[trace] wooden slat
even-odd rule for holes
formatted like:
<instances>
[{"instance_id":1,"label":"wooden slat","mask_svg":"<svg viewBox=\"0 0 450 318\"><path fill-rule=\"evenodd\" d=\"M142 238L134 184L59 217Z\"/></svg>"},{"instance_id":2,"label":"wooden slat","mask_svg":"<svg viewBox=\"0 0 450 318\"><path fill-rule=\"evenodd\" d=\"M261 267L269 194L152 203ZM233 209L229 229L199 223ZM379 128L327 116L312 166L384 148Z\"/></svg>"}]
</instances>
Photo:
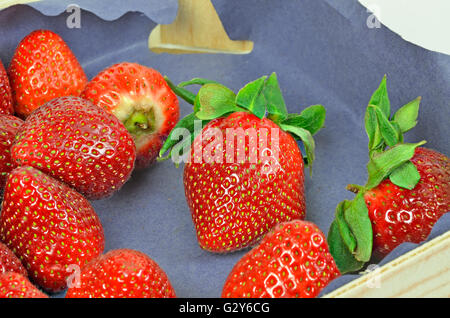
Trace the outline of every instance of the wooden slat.
<instances>
[{"instance_id":1,"label":"wooden slat","mask_svg":"<svg viewBox=\"0 0 450 318\"><path fill-rule=\"evenodd\" d=\"M450 297L450 230L448 232L413 250L378 268L323 297L338 298L336 297L359 298L368 297L373 298L378 297L393 298L397 297L401 298L412 297Z\"/></svg>"},{"instance_id":2,"label":"wooden slat","mask_svg":"<svg viewBox=\"0 0 450 318\"><path fill-rule=\"evenodd\" d=\"M229 38L217 13L210 0L179 0L179 6L177 16L174 22L168 25L157 25L151 32L148 42L149 47L153 52L160 53L165 52L178 54L183 53L216 53L239 54L246 54L251 52L253 48L253 42L249 41L234 41Z\"/></svg>"},{"instance_id":3,"label":"wooden slat","mask_svg":"<svg viewBox=\"0 0 450 318\"><path fill-rule=\"evenodd\" d=\"M20 4L24 4L34 2L40 1L38 0L2 0L4 1L0 1L0 10L8 7L13 5Z\"/></svg>"}]
</instances>

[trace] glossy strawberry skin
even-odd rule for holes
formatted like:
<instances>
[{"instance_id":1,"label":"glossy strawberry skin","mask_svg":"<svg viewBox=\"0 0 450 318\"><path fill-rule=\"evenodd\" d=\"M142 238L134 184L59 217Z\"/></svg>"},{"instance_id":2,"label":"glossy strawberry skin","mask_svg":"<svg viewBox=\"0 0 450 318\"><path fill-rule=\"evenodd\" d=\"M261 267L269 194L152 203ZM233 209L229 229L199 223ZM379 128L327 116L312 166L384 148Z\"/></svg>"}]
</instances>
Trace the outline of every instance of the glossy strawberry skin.
<instances>
[{"instance_id":1,"label":"glossy strawberry skin","mask_svg":"<svg viewBox=\"0 0 450 318\"><path fill-rule=\"evenodd\" d=\"M15 104L15 112L22 117L26 117L34 110L54 98L68 95L79 96L87 83L87 78L81 66L68 46L60 36L53 32L48 30L36 30L25 37L19 44L12 58L8 71L13 92L13 97Z\"/></svg>"},{"instance_id":2,"label":"glossy strawberry skin","mask_svg":"<svg viewBox=\"0 0 450 318\"><path fill-rule=\"evenodd\" d=\"M12 115L14 112L12 94L9 78L2 62L1 60L0 63L0 114L5 114Z\"/></svg>"},{"instance_id":3,"label":"glossy strawberry skin","mask_svg":"<svg viewBox=\"0 0 450 318\"><path fill-rule=\"evenodd\" d=\"M20 118L10 115L0 114L0 192L3 191L4 186L6 182L7 175L15 166L15 164L11 157L11 147L15 140L15 137L23 123L23 122Z\"/></svg>"},{"instance_id":4,"label":"glossy strawberry skin","mask_svg":"<svg viewBox=\"0 0 450 318\"><path fill-rule=\"evenodd\" d=\"M18 273L10 272L5 273L0 273L0 298L48 298L48 296L35 287L24 275Z\"/></svg>"},{"instance_id":5,"label":"glossy strawberry skin","mask_svg":"<svg viewBox=\"0 0 450 318\"><path fill-rule=\"evenodd\" d=\"M53 100L42 106L26 119L11 150L12 157L17 165L30 165L66 183L74 188L89 199L100 199L110 196L122 186L128 179L134 167L135 153L135 147L132 137L116 117L86 100L76 97L62 97Z\"/></svg>"},{"instance_id":6,"label":"glossy strawberry skin","mask_svg":"<svg viewBox=\"0 0 450 318\"><path fill-rule=\"evenodd\" d=\"M232 269L223 287L222 297L227 298L311 298L316 297L329 282L340 275L335 263L329 251L325 236L315 224L300 219L281 223L264 236L259 245L244 255Z\"/></svg>"},{"instance_id":7,"label":"glossy strawberry skin","mask_svg":"<svg viewBox=\"0 0 450 318\"><path fill-rule=\"evenodd\" d=\"M165 272L153 260L143 253L138 251L127 249L120 249L110 251L92 261L82 269L78 288L76 285L69 288L65 298L172 298L176 297L175 292Z\"/></svg>"},{"instance_id":8,"label":"glossy strawberry skin","mask_svg":"<svg viewBox=\"0 0 450 318\"><path fill-rule=\"evenodd\" d=\"M66 266L73 265L82 266L103 252L104 244L104 238L103 229L99 219L89 202L81 195L66 185L31 167L18 167L11 172L6 185L0 218L0 238L21 260L28 272L30 279L44 289L53 292L60 291L66 287L66 278L70 273Z\"/></svg>"},{"instance_id":9,"label":"glossy strawberry skin","mask_svg":"<svg viewBox=\"0 0 450 318\"><path fill-rule=\"evenodd\" d=\"M426 240L436 222L442 215L450 210L450 163L448 157L435 151L425 148L417 148L415 154L411 160L417 168L421 177L419 182L414 189L410 190L396 186L388 179L384 180L376 187L365 193L365 199L374 232L374 256L383 257L403 242L419 243Z\"/></svg>"},{"instance_id":10,"label":"glossy strawberry skin","mask_svg":"<svg viewBox=\"0 0 450 318\"><path fill-rule=\"evenodd\" d=\"M25 276L27 276L27 272L23 266L20 260L7 246L0 242L0 274L7 272L13 272L21 274Z\"/></svg>"},{"instance_id":11,"label":"glossy strawberry skin","mask_svg":"<svg viewBox=\"0 0 450 318\"><path fill-rule=\"evenodd\" d=\"M157 157L164 141L179 119L179 104L176 96L167 84L162 75L154 69L134 63L123 62L110 66L98 74L88 83L81 96L89 100L93 103L111 112L125 124L135 111L139 111L147 114L150 119L150 127L144 130L138 129L131 131L136 144L137 151L136 168L143 168L149 166Z\"/></svg>"},{"instance_id":12,"label":"glossy strawberry skin","mask_svg":"<svg viewBox=\"0 0 450 318\"><path fill-rule=\"evenodd\" d=\"M184 179L185 193L197 234L198 242L203 249L214 252L225 252L237 250L254 244L277 223L294 219L303 219L305 215L304 180L304 165L301 153L294 138L268 119L260 119L251 114L239 112L212 121L203 129L203 133L196 137L192 146L190 162L186 163L184 171ZM251 152L258 152L253 157L248 150L242 162L242 152L238 155L239 147L235 138L235 148L227 151L226 146L209 151L212 140L204 135L209 128L221 130L225 141L227 129L237 128L250 129L250 137L245 139L245 144ZM252 133L252 128L261 135L267 134L267 146L272 141L272 134L276 138L277 131L279 141L266 148L259 144L259 137ZM224 155L222 163L212 162L205 154L214 152ZM198 157L196 148L202 151L204 159ZM261 152L265 150L267 157L260 156ZM276 152L280 153L276 161Z\"/></svg>"}]
</instances>

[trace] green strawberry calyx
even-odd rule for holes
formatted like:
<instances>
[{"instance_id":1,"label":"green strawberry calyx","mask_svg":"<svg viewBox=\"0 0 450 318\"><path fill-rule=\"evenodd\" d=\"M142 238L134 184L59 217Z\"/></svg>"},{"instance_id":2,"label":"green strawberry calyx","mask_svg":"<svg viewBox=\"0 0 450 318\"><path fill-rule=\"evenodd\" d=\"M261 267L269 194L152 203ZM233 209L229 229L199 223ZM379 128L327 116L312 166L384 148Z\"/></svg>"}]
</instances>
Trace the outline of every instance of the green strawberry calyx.
<instances>
[{"instance_id":1,"label":"green strawberry calyx","mask_svg":"<svg viewBox=\"0 0 450 318\"><path fill-rule=\"evenodd\" d=\"M132 134L137 135L145 133L153 132L155 124L155 120L153 112L136 111L130 115L128 119L124 121L124 125L128 131Z\"/></svg>"},{"instance_id":2,"label":"green strawberry calyx","mask_svg":"<svg viewBox=\"0 0 450 318\"><path fill-rule=\"evenodd\" d=\"M166 77L166 81L175 94L193 106L193 112L180 120L171 132L160 150L160 160L171 158L174 152L178 152L187 143L191 144L198 133L195 129L194 121L201 121L202 127L215 118L223 117L235 112L249 112L261 119L266 117L274 122L283 130L289 133L297 140L302 142L305 149L306 156L305 161L311 172L314 157L315 143L313 137L323 126L325 121L326 111L322 105L315 105L308 107L298 114L289 114L279 85L276 73L273 73L269 76L263 76L247 84L236 93L218 82L201 78L197 78L175 85ZM190 132L191 138L184 141L180 144L175 132L177 128L186 128ZM191 85L200 85L200 90L195 94L185 88ZM168 155L164 156L168 151Z\"/></svg>"},{"instance_id":3,"label":"green strawberry calyx","mask_svg":"<svg viewBox=\"0 0 450 318\"><path fill-rule=\"evenodd\" d=\"M417 98L401 107L391 117L391 107L386 84L386 76L384 76L378 88L373 94L366 109L365 118L365 129L369 139L369 161L367 165L368 179L364 186L352 184L348 185L347 189L357 194L353 200L346 200L338 204L334 219L329 229L328 240L331 252L341 273L354 272L361 269L371 259L373 244L373 236L372 227L364 197L365 192L376 187L384 180L388 178L393 183L400 187L407 189L413 189L421 179L416 167L410 160L414 155L416 148L423 145L425 141L414 143L404 143L403 134L411 129L416 125L421 97Z\"/></svg>"}]
</instances>

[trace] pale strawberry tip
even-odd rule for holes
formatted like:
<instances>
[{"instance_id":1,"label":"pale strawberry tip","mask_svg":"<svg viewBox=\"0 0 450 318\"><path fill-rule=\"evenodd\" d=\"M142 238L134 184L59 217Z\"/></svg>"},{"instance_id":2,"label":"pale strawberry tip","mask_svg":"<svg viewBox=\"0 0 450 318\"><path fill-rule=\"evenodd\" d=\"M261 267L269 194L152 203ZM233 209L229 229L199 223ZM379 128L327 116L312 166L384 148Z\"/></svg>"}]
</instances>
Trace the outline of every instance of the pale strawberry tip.
<instances>
[{"instance_id":1,"label":"pale strawberry tip","mask_svg":"<svg viewBox=\"0 0 450 318\"><path fill-rule=\"evenodd\" d=\"M94 104L103 108L117 117L132 136L135 144L136 154L135 168L145 168L155 161L163 142L178 120L179 116L179 107L177 98L165 81L163 76L156 70L136 63L122 62L108 67L95 76L86 86L81 94L82 97L89 100Z\"/></svg>"}]
</instances>

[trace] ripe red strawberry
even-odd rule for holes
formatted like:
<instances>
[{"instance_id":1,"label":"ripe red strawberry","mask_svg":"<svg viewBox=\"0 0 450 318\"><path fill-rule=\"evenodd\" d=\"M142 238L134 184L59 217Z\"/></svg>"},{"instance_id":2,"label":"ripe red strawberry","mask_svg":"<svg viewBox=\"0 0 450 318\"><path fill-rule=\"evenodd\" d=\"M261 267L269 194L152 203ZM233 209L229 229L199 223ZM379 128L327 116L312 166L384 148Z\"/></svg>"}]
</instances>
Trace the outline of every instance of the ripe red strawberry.
<instances>
[{"instance_id":1,"label":"ripe red strawberry","mask_svg":"<svg viewBox=\"0 0 450 318\"><path fill-rule=\"evenodd\" d=\"M387 178L376 187L367 191L364 196L368 209L373 228L374 238L373 248L376 255L383 256L387 254L400 244L404 242L420 243L428 237L436 221L444 214L450 211L450 163L449 158L442 154L426 148L416 148L415 154L411 161L417 168L420 174L420 181L412 190L405 189L394 184Z\"/></svg>"},{"instance_id":2,"label":"ripe red strawberry","mask_svg":"<svg viewBox=\"0 0 450 318\"><path fill-rule=\"evenodd\" d=\"M14 112L11 88L9 78L7 74L3 64L1 60L0 61L0 114L7 114L12 115Z\"/></svg>"},{"instance_id":3,"label":"ripe red strawberry","mask_svg":"<svg viewBox=\"0 0 450 318\"><path fill-rule=\"evenodd\" d=\"M133 169L135 157L135 147L132 137L116 117L88 101L78 97L62 97L53 100L42 106L27 118L16 138L16 142L11 149L12 158L19 165L30 165L66 183L74 188L89 199L98 199L106 197L119 189L128 179Z\"/></svg>"},{"instance_id":4,"label":"ripe red strawberry","mask_svg":"<svg viewBox=\"0 0 450 318\"><path fill-rule=\"evenodd\" d=\"M7 246L0 242L0 275L1 273L10 272L14 272L27 276L27 272L23 266L21 262L17 257Z\"/></svg>"},{"instance_id":5,"label":"ripe red strawberry","mask_svg":"<svg viewBox=\"0 0 450 318\"><path fill-rule=\"evenodd\" d=\"M13 91L13 96L15 103L15 110L17 114L23 117L27 116L34 110L54 98L68 95L79 96L87 82L87 78L81 66L68 46L60 36L53 32L48 30L36 30L25 37L19 44L13 56L8 70Z\"/></svg>"},{"instance_id":6,"label":"ripe red strawberry","mask_svg":"<svg viewBox=\"0 0 450 318\"><path fill-rule=\"evenodd\" d=\"M127 249L120 249L110 251L105 254L100 256L81 269L79 285L75 284L69 288L66 294L66 298L172 298L176 297L175 293L167 276L163 270L153 260L143 253L138 251Z\"/></svg>"},{"instance_id":7,"label":"ripe red strawberry","mask_svg":"<svg viewBox=\"0 0 450 318\"><path fill-rule=\"evenodd\" d=\"M178 100L159 72L151 68L134 63L128 63L124 62L110 66L101 72L89 82L81 96L113 113L125 126L133 136L137 147L136 168L142 168L147 167L156 159L164 141L171 130L177 122L179 117L179 109Z\"/></svg>"},{"instance_id":8,"label":"ripe red strawberry","mask_svg":"<svg viewBox=\"0 0 450 318\"><path fill-rule=\"evenodd\" d=\"M10 272L5 273L0 273L0 298L48 298L48 296L35 287L24 275L18 273Z\"/></svg>"},{"instance_id":9,"label":"ripe red strawberry","mask_svg":"<svg viewBox=\"0 0 450 318\"><path fill-rule=\"evenodd\" d=\"M372 96L367 107L365 117L365 127L369 140L368 182L363 186L350 184L347 189L356 193L354 200L345 200L339 203L336 212L336 217L331 226L328 236L330 250L341 273L359 271L368 261L381 259L399 245L405 242L419 243L427 239L436 221L444 214L450 211L450 163L448 157L433 150L420 147L425 141L414 143L405 143L402 135L416 125L419 111L420 97L402 106L391 117L391 112L386 83L386 77L384 77L379 87Z\"/></svg>"},{"instance_id":10,"label":"ripe red strawberry","mask_svg":"<svg viewBox=\"0 0 450 318\"><path fill-rule=\"evenodd\" d=\"M170 149L169 156L178 163L177 153L183 152L181 159L187 160L184 169L184 183L186 199L191 212L199 243L202 248L214 252L224 252L233 251L253 245L278 222L305 218L304 178L304 161L296 140L301 140L305 148L306 157L310 168L314 158L314 141L312 135L322 127L325 119L325 109L320 105L309 106L299 114L288 114L275 72L270 77L264 76L246 85L236 94L224 86L212 81L198 78L182 83L176 86L167 81L175 93L194 105L194 112L179 121L160 151L161 155ZM196 95L185 89L185 85L198 84L203 85ZM185 147L192 143L191 149ZM179 143L179 136L183 137Z\"/></svg>"},{"instance_id":11,"label":"ripe red strawberry","mask_svg":"<svg viewBox=\"0 0 450 318\"><path fill-rule=\"evenodd\" d=\"M11 154L10 149L15 140L15 137L21 126L23 122L20 118L10 115L0 114L0 191L2 191L4 187L8 173L13 169L15 165L11 158Z\"/></svg>"},{"instance_id":12,"label":"ripe red strawberry","mask_svg":"<svg viewBox=\"0 0 450 318\"><path fill-rule=\"evenodd\" d=\"M200 246L205 249L216 252L224 252L239 249L255 243L259 238L276 224L280 222L295 219L303 219L305 215L304 180L304 166L302 155L294 138L269 119L259 119L255 115L244 112L237 112L225 117L214 119L206 125L202 133L194 141L192 149L190 162L186 163L184 170L184 184L186 197L192 216ZM244 130L254 128L258 131L267 130L267 140L270 141L276 129L278 137L278 145L274 144L271 150L279 152L279 159L273 167L268 166L270 159L252 163L250 159L251 155L247 155L244 162L239 162L237 148L230 154L235 157L232 164L227 162L227 149L220 144L206 153L223 153L223 163L208 162L208 158L196 162L195 149L201 149L205 156L205 150L211 142L210 138L205 138L207 129L219 129L226 137L226 130L239 127ZM253 142L257 142L252 138L245 138L245 148L257 151L249 145Z\"/></svg>"},{"instance_id":13,"label":"ripe red strawberry","mask_svg":"<svg viewBox=\"0 0 450 318\"><path fill-rule=\"evenodd\" d=\"M60 291L66 287L66 277L70 274L68 266L73 265L82 266L103 252L104 244L103 228L98 217L89 202L81 195L66 185L31 167L18 167L10 173L5 189L0 218L0 238L21 260L28 272L30 279L45 290L52 291Z\"/></svg>"},{"instance_id":14,"label":"ripe red strawberry","mask_svg":"<svg viewBox=\"0 0 450 318\"><path fill-rule=\"evenodd\" d=\"M262 239L259 245L243 256L233 268L224 285L221 297L230 298L311 298L316 297L329 282L340 275L335 263L328 249L326 238L317 226L310 222L299 220L295 220L279 224Z\"/></svg>"}]
</instances>

